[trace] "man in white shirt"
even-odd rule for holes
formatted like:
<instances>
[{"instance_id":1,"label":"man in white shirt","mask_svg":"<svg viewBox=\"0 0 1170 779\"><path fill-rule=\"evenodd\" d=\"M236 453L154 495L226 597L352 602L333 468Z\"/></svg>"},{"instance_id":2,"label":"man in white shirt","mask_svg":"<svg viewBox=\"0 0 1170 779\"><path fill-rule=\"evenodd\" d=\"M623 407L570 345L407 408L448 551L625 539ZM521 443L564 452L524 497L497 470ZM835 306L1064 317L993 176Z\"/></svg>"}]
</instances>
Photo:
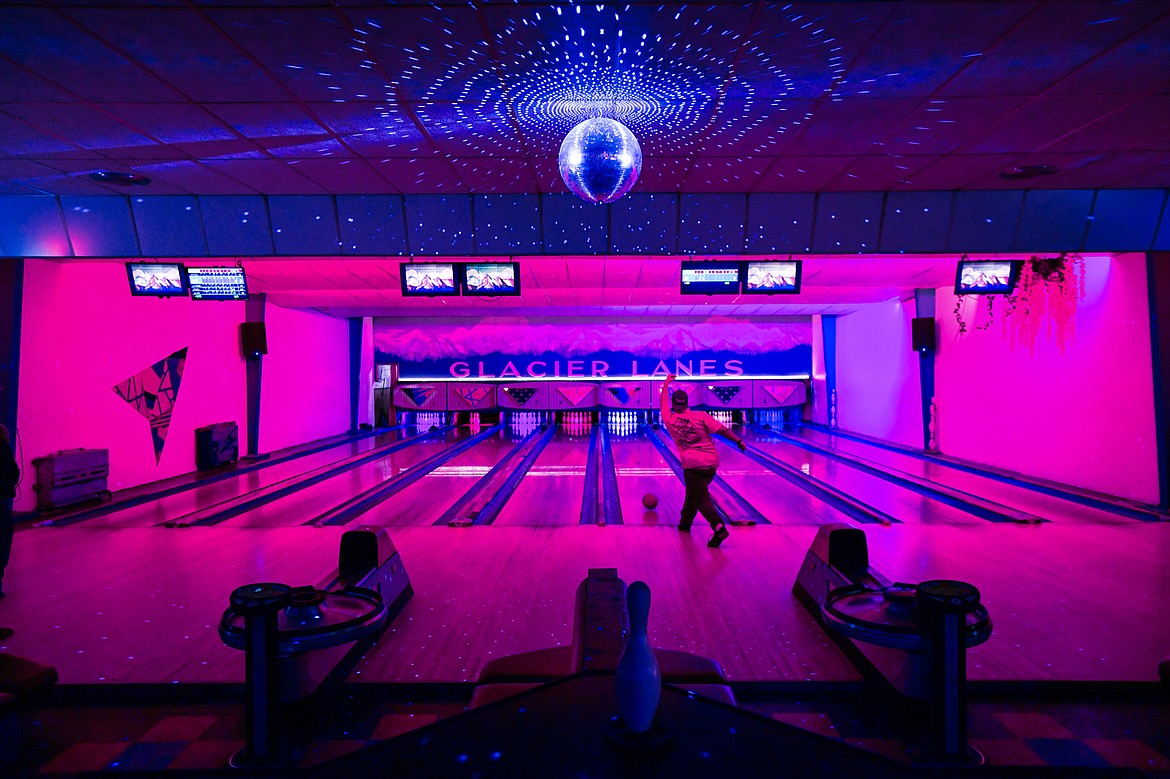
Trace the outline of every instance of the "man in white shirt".
<instances>
[{"instance_id":1,"label":"man in white shirt","mask_svg":"<svg viewBox=\"0 0 1170 779\"><path fill-rule=\"evenodd\" d=\"M742 452L746 450L744 441L708 413L689 409L689 397L685 391L679 390L671 393L669 388L677 376L669 374L662 385L660 404L663 424L676 445L684 476L685 494L678 530L689 533L696 514L700 512L712 527L713 535L707 545L711 548L718 547L730 534L719 516L709 493L709 486L715 477L718 465L718 456L711 434L720 434L734 442Z\"/></svg>"}]
</instances>

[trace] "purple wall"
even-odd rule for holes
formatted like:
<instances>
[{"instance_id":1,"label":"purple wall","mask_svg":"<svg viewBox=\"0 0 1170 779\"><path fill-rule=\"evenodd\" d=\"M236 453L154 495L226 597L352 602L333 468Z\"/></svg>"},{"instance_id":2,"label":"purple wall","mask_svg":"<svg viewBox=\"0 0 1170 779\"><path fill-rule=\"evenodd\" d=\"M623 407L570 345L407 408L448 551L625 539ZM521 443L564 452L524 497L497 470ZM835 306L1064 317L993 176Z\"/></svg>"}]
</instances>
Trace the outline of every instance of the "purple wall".
<instances>
[{"instance_id":1,"label":"purple wall","mask_svg":"<svg viewBox=\"0 0 1170 779\"><path fill-rule=\"evenodd\" d=\"M19 393L17 454L22 472L17 510L31 510L36 504L34 458L73 448L110 449L110 490L118 490L194 471L194 428L232 420L240 426L240 452L245 451L245 372L240 350L239 324L244 320L244 303L138 298L130 296L124 266L119 263L78 263L31 260L26 262ZM269 356L264 358L261 447L265 451L343 432L349 428L349 363L346 320L267 306ZM149 422L111 388L186 346L189 350L164 449L156 465Z\"/></svg>"},{"instance_id":2,"label":"purple wall","mask_svg":"<svg viewBox=\"0 0 1170 779\"><path fill-rule=\"evenodd\" d=\"M858 312L837 318L837 337L836 382L838 397L838 426L842 429L912 446L921 446L922 440L918 365L919 357L911 348L910 321L914 315L913 299L905 301L894 300L866 306Z\"/></svg>"},{"instance_id":3,"label":"purple wall","mask_svg":"<svg viewBox=\"0 0 1170 779\"><path fill-rule=\"evenodd\" d=\"M938 443L943 454L1148 503L1158 501L1157 462L1144 254L1086 259L1085 300L1079 304L1062 352L1057 334L1042 326L1032 347L1020 340L1014 320L1004 316L1004 298L996 298L993 317L987 315L984 296L963 302L968 331L961 335L954 313L956 299L950 287L937 291L936 401L938 408ZM918 356L911 349L910 325L914 303L910 300L872 305L838 320L838 419L840 428L916 447L922 446Z\"/></svg>"},{"instance_id":4,"label":"purple wall","mask_svg":"<svg viewBox=\"0 0 1170 779\"><path fill-rule=\"evenodd\" d=\"M244 315L244 303L195 302L186 298L158 299L131 297L123 264L77 263L27 260L24 292L18 417L19 446L17 452L23 474L16 509L28 510L36 506L34 458L70 448L110 449L110 490L117 490L194 470L194 428L213 423L235 421L244 426L244 370L238 343L238 326ZM149 422L111 388L181 348L188 347L186 363L161 459L156 463Z\"/></svg>"},{"instance_id":5,"label":"purple wall","mask_svg":"<svg viewBox=\"0 0 1170 779\"><path fill-rule=\"evenodd\" d=\"M1063 352L1057 334L1042 327L1031 349L1019 340L1012 318L1004 318L1003 298L995 299L995 314L988 318L984 297L963 302L968 331L961 336L954 312L956 300L950 287L937 291L936 401L938 408L938 443L943 454L1148 503L1158 501L1157 462L1144 254L1086 259L1085 298L1079 305ZM840 428L916 447L922 446L918 356L911 349L910 325L914 304L912 300L874 304L838 320L838 419Z\"/></svg>"},{"instance_id":6,"label":"purple wall","mask_svg":"<svg viewBox=\"0 0 1170 779\"><path fill-rule=\"evenodd\" d=\"M997 313L986 330L959 335L953 311L955 299L950 289L939 290L938 304L939 348L937 363L940 447L946 454L1149 503L1157 503L1158 487L1145 255L1131 254L1110 258L1086 258L1085 298L1077 308L1074 333L1061 352L1055 335L1041 330L1031 351L1026 345L1012 342L1011 323Z\"/></svg>"}]
</instances>

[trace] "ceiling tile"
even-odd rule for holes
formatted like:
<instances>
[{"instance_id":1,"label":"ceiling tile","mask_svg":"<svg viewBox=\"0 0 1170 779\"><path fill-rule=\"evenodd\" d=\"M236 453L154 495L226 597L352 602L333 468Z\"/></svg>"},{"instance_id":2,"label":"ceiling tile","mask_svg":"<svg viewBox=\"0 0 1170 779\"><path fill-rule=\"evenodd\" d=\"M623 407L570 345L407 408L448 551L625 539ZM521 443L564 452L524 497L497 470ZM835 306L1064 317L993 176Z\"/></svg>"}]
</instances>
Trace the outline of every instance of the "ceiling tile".
<instances>
[{"instance_id":1,"label":"ceiling tile","mask_svg":"<svg viewBox=\"0 0 1170 779\"><path fill-rule=\"evenodd\" d=\"M920 154L944 154L953 152L969 141L973 132L982 130L1023 106L1028 100L1022 97L971 98L933 98L922 102L880 142L880 148L887 153Z\"/></svg>"},{"instance_id":2,"label":"ceiling tile","mask_svg":"<svg viewBox=\"0 0 1170 779\"><path fill-rule=\"evenodd\" d=\"M192 100L216 102L266 100L281 89L279 83L264 70L256 67L253 59L207 17L188 8L148 7L129 13L123 8L73 8L68 14L93 33Z\"/></svg>"},{"instance_id":3,"label":"ceiling tile","mask_svg":"<svg viewBox=\"0 0 1170 779\"><path fill-rule=\"evenodd\" d=\"M345 16L353 27L354 35L350 45L383 81L377 97L427 101L491 101L502 93L496 65L490 56L476 12L470 5L418 6L401 5L393 8L364 7L345 10Z\"/></svg>"},{"instance_id":4,"label":"ceiling tile","mask_svg":"<svg viewBox=\"0 0 1170 779\"><path fill-rule=\"evenodd\" d=\"M420 130L410 115L391 103L350 102L346 103L311 103L309 109L319 122L339 136L345 145L362 155L382 157L412 157L438 154L432 143Z\"/></svg>"},{"instance_id":5,"label":"ceiling tile","mask_svg":"<svg viewBox=\"0 0 1170 779\"><path fill-rule=\"evenodd\" d=\"M93 101L174 102L182 98L179 93L101 40L55 10L44 7L0 7L0 54L18 63L52 83L62 86L66 91Z\"/></svg>"},{"instance_id":6,"label":"ceiling tile","mask_svg":"<svg viewBox=\"0 0 1170 779\"><path fill-rule=\"evenodd\" d=\"M7 156L16 156L47 155L53 153L67 153L80 148L61 139L53 136L31 125L27 121L0 113L0 154ZM0 105L0 109L6 108Z\"/></svg>"},{"instance_id":7,"label":"ceiling tile","mask_svg":"<svg viewBox=\"0 0 1170 779\"><path fill-rule=\"evenodd\" d=\"M367 58L356 43L359 38L351 22L342 14L327 7L315 8L276 7L247 9L214 8L208 11L209 18L295 97L306 101L322 101L384 98L386 77L366 62Z\"/></svg>"},{"instance_id":8,"label":"ceiling tile","mask_svg":"<svg viewBox=\"0 0 1170 779\"><path fill-rule=\"evenodd\" d=\"M762 176L772 162L771 158L761 157L752 158L699 158L690 170L684 183L684 188L694 187L695 191L710 192L738 192L753 191Z\"/></svg>"},{"instance_id":9,"label":"ceiling tile","mask_svg":"<svg viewBox=\"0 0 1170 779\"><path fill-rule=\"evenodd\" d=\"M934 3L913 2L887 5L892 9L872 39L866 41L863 50L849 62L848 75L834 93L848 97L880 94L884 96L929 96L968 64L972 53L983 51L994 44L1004 28L1022 18L1026 12L1019 3L987 2L980 5L979 16L984 23L975 24L968 7ZM905 52L913 50L917 56L908 59Z\"/></svg>"},{"instance_id":10,"label":"ceiling tile","mask_svg":"<svg viewBox=\"0 0 1170 779\"><path fill-rule=\"evenodd\" d=\"M507 115L482 112L479 105L468 103L432 103L418 107L417 115L425 131L443 153L455 156L470 156L477 155L503 157L521 157L530 152L538 154L538 149L529 147L522 141L515 122Z\"/></svg>"},{"instance_id":11,"label":"ceiling tile","mask_svg":"<svg viewBox=\"0 0 1170 779\"><path fill-rule=\"evenodd\" d=\"M66 136L79 146L93 150L110 150L152 149L161 156L168 156L164 146L156 141L138 133L113 117L88 105L67 103L24 103L7 105L4 109L12 115L46 132L59 136Z\"/></svg>"},{"instance_id":12,"label":"ceiling tile","mask_svg":"<svg viewBox=\"0 0 1170 779\"><path fill-rule=\"evenodd\" d=\"M774 159L771 166L761 175L754 192L816 192L822 190L853 162L854 156L783 156Z\"/></svg>"},{"instance_id":13,"label":"ceiling tile","mask_svg":"<svg viewBox=\"0 0 1170 779\"><path fill-rule=\"evenodd\" d=\"M307 112L303 106L290 102L273 102L269 103L208 103L204 106L241 135L252 139L316 136L327 135L327 130Z\"/></svg>"},{"instance_id":14,"label":"ceiling tile","mask_svg":"<svg viewBox=\"0 0 1170 779\"><path fill-rule=\"evenodd\" d=\"M224 159L222 160L208 160L203 163L208 168L238 181L252 191L267 194L321 194L324 190L308 177L299 174L296 167L297 161L287 162L269 159ZM218 192L214 194L229 194L226 192Z\"/></svg>"},{"instance_id":15,"label":"ceiling tile","mask_svg":"<svg viewBox=\"0 0 1170 779\"><path fill-rule=\"evenodd\" d=\"M799 131L791 134L776 149L777 153L787 155L807 154L828 155L879 153L883 150L883 141L895 127L899 126L922 102L915 98L892 98L868 96L823 103L816 109L812 120L802 126Z\"/></svg>"},{"instance_id":16,"label":"ceiling tile","mask_svg":"<svg viewBox=\"0 0 1170 779\"><path fill-rule=\"evenodd\" d=\"M375 168L362 159L308 159L298 162L297 167L298 172L314 181L326 191L332 194L361 194L387 192L391 190L390 184L378 174Z\"/></svg>"},{"instance_id":17,"label":"ceiling tile","mask_svg":"<svg viewBox=\"0 0 1170 779\"><path fill-rule=\"evenodd\" d=\"M952 154L924 160L924 166L913 172L910 184L905 187L922 190L964 189L970 187L987 188L985 182L992 180L994 188L1012 189L1020 188L1018 180L1010 182L998 178L999 173L1010 170L1021 157L1014 154Z\"/></svg>"},{"instance_id":18,"label":"ceiling tile","mask_svg":"<svg viewBox=\"0 0 1170 779\"><path fill-rule=\"evenodd\" d=\"M1038 95L1053 87L1069 74L1136 31L1155 13L1164 13L1165 9L1154 9L1155 4L1128 4L1126 9L1115 3L1104 3L1091 0L1063 0L1030 5L1022 3L1007 4L1006 13L1018 14L1020 9L1031 11L1012 27L992 26L980 7L978 17L968 16L969 24L1000 36L990 47L971 52L970 64L939 91L941 95L993 96L998 95Z\"/></svg>"},{"instance_id":19,"label":"ceiling tile","mask_svg":"<svg viewBox=\"0 0 1170 779\"><path fill-rule=\"evenodd\" d=\"M102 108L139 132L167 144L194 144L237 139L237 135L221 121L197 105L186 103L169 104L151 103L104 103Z\"/></svg>"},{"instance_id":20,"label":"ceiling tile","mask_svg":"<svg viewBox=\"0 0 1170 779\"><path fill-rule=\"evenodd\" d=\"M473 157L475 158L452 159L451 163L468 190L477 194L504 193L532 193L537 188L529 166L519 164L514 160L489 157Z\"/></svg>"},{"instance_id":21,"label":"ceiling tile","mask_svg":"<svg viewBox=\"0 0 1170 779\"><path fill-rule=\"evenodd\" d=\"M963 151L981 153L1025 152L1044 147L1130 102L1130 97L1118 95L1073 96L1048 95L1036 98L997 122L989 124L981 139L972 145L964 147Z\"/></svg>"},{"instance_id":22,"label":"ceiling tile","mask_svg":"<svg viewBox=\"0 0 1170 779\"><path fill-rule=\"evenodd\" d=\"M393 158L370 161L376 169L390 184L396 191L406 193L450 193L465 192L466 188L449 160L428 158L422 159Z\"/></svg>"},{"instance_id":23,"label":"ceiling tile","mask_svg":"<svg viewBox=\"0 0 1170 779\"><path fill-rule=\"evenodd\" d=\"M0 62L5 71L5 77L0 78L0 102L79 102L81 98L50 82L26 68L18 61L0 55Z\"/></svg>"}]
</instances>

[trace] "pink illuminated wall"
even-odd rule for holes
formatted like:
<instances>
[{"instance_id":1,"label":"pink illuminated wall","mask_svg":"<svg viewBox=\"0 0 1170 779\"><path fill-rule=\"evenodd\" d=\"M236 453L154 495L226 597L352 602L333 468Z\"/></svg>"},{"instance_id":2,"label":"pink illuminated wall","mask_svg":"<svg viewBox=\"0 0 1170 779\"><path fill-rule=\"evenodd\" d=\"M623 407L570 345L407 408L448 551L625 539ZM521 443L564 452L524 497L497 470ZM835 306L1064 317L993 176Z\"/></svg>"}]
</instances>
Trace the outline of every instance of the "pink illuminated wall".
<instances>
[{"instance_id":1,"label":"pink illuminated wall","mask_svg":"<svg viewBox=\"0 0 1170 779\"><path fill-rule=\"evenodd\" d=\"M27 260L25 269L18 416L17 453L22 472L17 511L35 508L33 459L65 449L110 449L110 490L119 490L194 471L194 429L213 423L235 421L240 429L240 453L246 452L246 379L238 329L245 316L244 302L197 302L186 298L156 299L131 297L123 264ZM348 321L267 305L266 314L269 355L264 358L260 447L265 452L341 433L349 428ZM188 347L187 359L161 460L156 464L148 421L111 388L183 347Z\"/></svg>"},{"instance_id":2,"label":"pink illuminated wall","mask_svg":"<svg viewBox=\"0 0 1170 779\"><path fill-rule=\"evenodd\" d=\"M960 335L954 315L955 298L949 288L938 291L939 348L936 372L940 447L946 454L1148 503L1158 500L1149 321L1144 255L1123 255L1113 258L1086 257L1086 296L1075 314L1075 332L1061 353L1055 336L1041 330L1032 350L1011 341L1013 323L1000 314L991 319L988 329ZM984 314L970 317L979 326L988 322Z\"/></svg>"},{"instance_id":3,"label":"pink illuminated wall","mask_svg":"<svg viewBox=\"0 0 1170 779\"><path fill-rule=\"evenodd\" d=\"M350 427L349 320L330 317L314 312L283 308L269 304L265 311L268 351L263 363L259 449L266 452L345 432Z\"/></svg>"},{"instance_id":4,"label":"pink illuminated wall","mask_svg":"<svg viewBox=\"0 0 1170 779\"><path fill-rule=\"evenodd\" d=\"M841 429L913 446L922 446L918 356L911 348L910 322L914 314L914 301L891 300L866 306L862 310L837 318L836 382L838 397L838 425Z\"/></svg>"},{"instance_id":5,"label":"pink illuminated wall","mask_svg":"<svg viewBox=\"0 0 1170 779\"><path fill-rule=\"evenodd\" d=\"M80 263L27 260L25 269L18 411L18 454L22 475L16 510L29 510L35 506L33 458L73 448L110 449L110 490L117 490L194 470L194 429L216 422L235 421L245 428L245 379L238 341L238 327L244 316L243 302L196 302L186 298L158 299L131 297L124 265L113 263ZM183 347L188 347L187 360L161 461L156 464L148 421L111 388Z\"/></svg>"}]
</instances>

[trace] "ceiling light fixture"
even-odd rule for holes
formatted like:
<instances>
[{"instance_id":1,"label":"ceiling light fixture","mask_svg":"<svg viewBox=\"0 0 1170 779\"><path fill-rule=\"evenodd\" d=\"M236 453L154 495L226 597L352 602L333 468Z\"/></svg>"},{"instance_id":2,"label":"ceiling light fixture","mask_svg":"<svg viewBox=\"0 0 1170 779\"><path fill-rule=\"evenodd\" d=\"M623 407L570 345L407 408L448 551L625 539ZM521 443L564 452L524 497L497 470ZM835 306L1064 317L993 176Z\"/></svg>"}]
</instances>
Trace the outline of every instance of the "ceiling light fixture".
<instances>
[{"instance_id":1,"label":"ceiling light fixture","mask_svg":"<svg viewBox=\"0 0 1170 779\"><path fill-rule=\"evenodd\" d=\"M558 167L565 184L575 195L595 204L609 203L622 197L636 182L642 166L642 151L638 140L626 126L615 120L607 118L586 119L574 127L563 140L558 156Z\"/></svg>"}]
</instances>

